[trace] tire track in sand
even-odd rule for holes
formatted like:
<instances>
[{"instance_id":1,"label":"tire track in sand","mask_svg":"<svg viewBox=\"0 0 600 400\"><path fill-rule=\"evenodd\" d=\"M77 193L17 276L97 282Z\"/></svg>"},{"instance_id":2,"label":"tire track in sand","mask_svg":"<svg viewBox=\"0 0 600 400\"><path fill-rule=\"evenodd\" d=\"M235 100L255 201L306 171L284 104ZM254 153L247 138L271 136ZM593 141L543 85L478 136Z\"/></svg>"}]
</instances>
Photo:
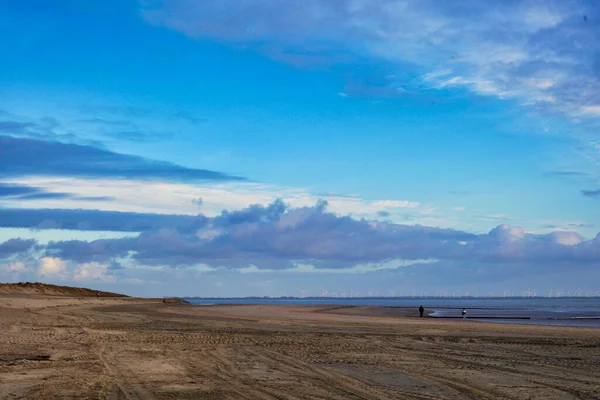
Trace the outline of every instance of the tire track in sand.
<instances>
[{"instance_id":1,"label":"tire track in sand","mask_svg":"<svg viewBox=\"0 0 600 400\"><path fill-rule=\"evenodd\" d=\"M299 374L306 375L307 379L315 379L326 387L335 388L343 392L347 395L351 395L355 398L364 399L378 399L380 400L389 399L389 395L380 392L375 388L371 387L356 379L337 373L327 371L324 369L299 360L299 359L289 357L277 352L263 348L258 350L247 348L246 351L267 364L274 365L277 369L285 371L291 374Z\"/></svg>"},{"instance_id":2,"label":"tire track in sand","mask_svg":"<svg viewBox=\"0 0 600 400\"><path fill-rule=\"evenodd\" d=\"M120 393L128 400L150 399L151 400L156 399L154 393L146 389L140 379L134 374L124 365L118 359L119 352L112 351L106 348L106 346L102 346L98 352L98 356L108 373L110 383L116 385ZM118 395L117 399L121 397Z\"/></svg>"}]
</instances>

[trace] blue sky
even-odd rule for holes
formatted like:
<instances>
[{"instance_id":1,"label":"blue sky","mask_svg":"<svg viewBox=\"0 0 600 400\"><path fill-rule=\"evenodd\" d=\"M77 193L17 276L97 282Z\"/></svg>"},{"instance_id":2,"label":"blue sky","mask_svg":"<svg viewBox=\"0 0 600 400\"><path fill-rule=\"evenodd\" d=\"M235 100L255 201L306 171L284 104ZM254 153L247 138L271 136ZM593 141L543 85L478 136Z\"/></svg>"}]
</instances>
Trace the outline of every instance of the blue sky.
<instances>
[{"instance_id":1,"label":"blue sky","mask_svg":"<svg viewBox=\"0 0 600 400\"><path fill-rule=\"evenodd\" d=\"M301 291L384 293L494 292L553 289L598 291L600 244L599 124L600 118L600 12L594 1L464 2L369 0L282 2L270 0L157 0L88 2L0 1L0 157L0 279L4 281L34 280L96 287L142 295L296 295Z\"/></svg>"}]
</instances>

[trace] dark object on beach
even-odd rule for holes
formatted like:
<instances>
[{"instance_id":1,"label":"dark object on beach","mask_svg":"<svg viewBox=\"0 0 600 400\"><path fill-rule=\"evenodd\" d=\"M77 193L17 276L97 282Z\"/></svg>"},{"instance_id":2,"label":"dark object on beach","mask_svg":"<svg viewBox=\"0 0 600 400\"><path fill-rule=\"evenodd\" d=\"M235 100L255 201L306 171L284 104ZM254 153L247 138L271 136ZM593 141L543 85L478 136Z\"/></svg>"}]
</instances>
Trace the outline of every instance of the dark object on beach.
<instances>
[{"instance_id":1,"label":"dark object on beach","mask_svg":"<svg viewBox=\"0 0 600 400\"><path fill-rule=\"evenodd\" d=\"M464 307L461 313L463 319L466 319L466 316L467 312L465 308Z\"/></svg>"},{"instance_id":2,"label":"dark object on beach","mask_svg":"<svg viewBox=\"0 0 600 400\"><path fill-rule=\"evenodd\" d=\"M420 317L423 318L424 312L424 308L421 304L419 308Z\"/></svg>"},{"instance_id":3,"label":"dark object on beach","mask_svg":"<svg viewBox=\"0 0 600 400\"><path fill-rule=\"evenodd\" d=\"M96 292L96 296L98 300L99 298L99 294L100 296L99 292Z\"/></svg>"}]
</instances>

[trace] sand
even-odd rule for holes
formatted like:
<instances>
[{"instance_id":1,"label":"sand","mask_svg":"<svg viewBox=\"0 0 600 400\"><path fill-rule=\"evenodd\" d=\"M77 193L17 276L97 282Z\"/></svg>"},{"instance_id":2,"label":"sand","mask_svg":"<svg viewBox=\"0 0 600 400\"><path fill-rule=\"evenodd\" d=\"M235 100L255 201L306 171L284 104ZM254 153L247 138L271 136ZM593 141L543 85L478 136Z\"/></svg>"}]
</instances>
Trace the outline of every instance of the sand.
<instances>
[{"instance_id":1,"label":"sand","mask_svg":"<svg viewBox=\"0 0 600 400\"><path fill-rule=\"evenodd\" d=\"M193 306L127 298L68 298L18 295L0 295L0 398L59 399L469 399L600 399L600 329L571 327L513 325L454 320L419 319L416 311L389 308L306 306Z\"/></svg>"}]
</instances>

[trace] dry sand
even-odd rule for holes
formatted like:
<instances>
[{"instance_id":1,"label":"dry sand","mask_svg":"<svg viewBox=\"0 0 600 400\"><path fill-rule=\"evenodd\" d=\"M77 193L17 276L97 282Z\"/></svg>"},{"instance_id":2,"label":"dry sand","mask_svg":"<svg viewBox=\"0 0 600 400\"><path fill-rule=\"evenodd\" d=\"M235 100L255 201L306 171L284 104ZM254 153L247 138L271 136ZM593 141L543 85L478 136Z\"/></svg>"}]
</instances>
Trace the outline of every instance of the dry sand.
<instances>
[{"instance_id":1,"label":"dry sand","mask_svg":"<svg viewBox=\"0 0 600 400\"><path fill-rule=\"evenodd\" d=\"M0 295L0 398L169 399L562 399L600 399L600 329L513 325L415 318L416 312L389 308L289 306L190 306L135 299L86 299L12 295Z\"/></svg>"}]
</instances>

